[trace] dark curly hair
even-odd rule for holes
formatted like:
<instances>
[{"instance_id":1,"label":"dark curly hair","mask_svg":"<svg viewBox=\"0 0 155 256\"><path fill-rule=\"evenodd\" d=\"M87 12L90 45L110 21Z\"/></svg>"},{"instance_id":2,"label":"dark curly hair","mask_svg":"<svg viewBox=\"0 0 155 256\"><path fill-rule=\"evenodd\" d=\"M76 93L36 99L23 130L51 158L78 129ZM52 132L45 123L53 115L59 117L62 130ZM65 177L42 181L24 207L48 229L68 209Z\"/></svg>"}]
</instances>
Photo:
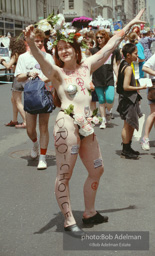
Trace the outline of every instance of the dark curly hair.
<instances>
[{"instance_id":1,"label":"dark curly hair","mask_svg":"<svg viewBox=\"0 0 155 256\"><path fill-rule=\"evenodd\" d=\"M80 45L77 41L77 40L76 36L73 40L73 43L69 43L74 49L77 55L77 64L79 64L80 66L82 57L81 52ZM55 62L57 66L62 67L64 66L64 62L59 58L57 44L55 47Z\"/></svg>"},{"instance_id":2,"label":"dark curly hair","mask_svg":"<svg viewBox=\"0 0 155 256\"><path fill-rule=\"evenodd\" d=\"M26 46L24 41L25 40L17 37L11 37L10 42L9 48L11 52L11 56L18 54L19 55L26 52Z\"/></svg>"}]
</instances>

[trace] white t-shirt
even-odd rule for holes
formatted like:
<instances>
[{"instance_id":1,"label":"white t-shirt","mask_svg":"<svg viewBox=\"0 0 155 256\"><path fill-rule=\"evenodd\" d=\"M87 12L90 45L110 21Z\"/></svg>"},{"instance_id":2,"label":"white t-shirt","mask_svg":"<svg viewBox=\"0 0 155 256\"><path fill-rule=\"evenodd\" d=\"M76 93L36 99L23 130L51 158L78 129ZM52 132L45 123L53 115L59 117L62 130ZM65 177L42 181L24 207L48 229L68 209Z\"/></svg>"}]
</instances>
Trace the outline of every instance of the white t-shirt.
<instances>
[{"instance_id":1,"label":"white t-shirt","mask_svg":"<svg viewBox=\"0 0 155 256\"><path fill-rule=\"evenodd\" d=\"M155 54L151 56L144 64L144 66L145 66L152 69L153 70L155 70ZM149 78L154 79L155 79L155 76L149 75Z\"/></svg>"},{"instance_id":2,"label":"white t-shirt","mask_svg":"<svg viewBox=\"0 0 155 256\"><path fill-rule=\"evenodd\" d=\"M23 73L32 72L30 71L37 72L39 75L40 79L44 79L45 77L45 76L41 70L40 66L36 60L33 56L34 55L31 55L29 51L25 52L25 53L20 55L18 59L16 67L14 76L16 77L18 75ZM45 59L49 61L52 64L54 64L54 60L52 56L48 53L44 52L42 52L45 57ZM28 79L23 82L22 81L23 87L28 80ZM50 83L51 85L51 82Z\"/></svg>"}]
</instances>

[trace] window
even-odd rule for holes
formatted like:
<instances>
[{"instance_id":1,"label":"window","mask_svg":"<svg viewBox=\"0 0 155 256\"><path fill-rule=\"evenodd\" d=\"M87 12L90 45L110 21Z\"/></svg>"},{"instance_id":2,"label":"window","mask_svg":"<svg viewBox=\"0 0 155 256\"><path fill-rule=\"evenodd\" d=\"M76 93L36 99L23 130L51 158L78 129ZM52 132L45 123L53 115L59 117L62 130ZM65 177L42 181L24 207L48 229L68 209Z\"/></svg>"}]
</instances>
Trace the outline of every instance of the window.
<instances>
[{"instance_id":1,"label":"window","mask_svg":"<svg viewBox=\"0 0 155 256\"><path fill-rule=\"evenodd\" d=\"M18 28L22 28L22 21L15 20L15 27Z\"/></svg>"},{"instance_id":2,"label":"window","mask_svg":"<svg viewBox=\"0 0 155 256\"><path fill-rule=\"evenodd\" d=\"M14 28L14 24L6 23L5 24L5 28L8 29L13 29Z\"/></svg>"},{"instance_id":3,"label":"window","mask_svg":"<svg viewBox=\"0 0 155 256\"><path fill-rule=\"evenodd\" d=\"M69 0L69 9L74 9L74 0Z\"/></svg>"}]
</instances>

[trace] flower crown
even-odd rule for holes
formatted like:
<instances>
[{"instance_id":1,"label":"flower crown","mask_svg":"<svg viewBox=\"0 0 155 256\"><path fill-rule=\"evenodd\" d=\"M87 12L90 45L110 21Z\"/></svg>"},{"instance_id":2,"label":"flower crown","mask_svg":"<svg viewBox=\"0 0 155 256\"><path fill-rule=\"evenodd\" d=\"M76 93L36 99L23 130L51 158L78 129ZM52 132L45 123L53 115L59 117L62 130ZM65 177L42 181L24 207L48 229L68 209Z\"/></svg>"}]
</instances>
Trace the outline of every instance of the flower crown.
<instances>
[{"instance_id":1,"label":"flower crown","mask_svg":"<svg viewBox=\"0 0 155 256\"><path fill-rule=\"evenodd\" d=\"M66 22L65 24L65 19L63 15L64 14L58 14L54 16L54 14L50 14L46 19L41 20L37 23L38 29L40 29L45 32L49 30L50 30L53 36L54 39L53 43L51 40L47 45L49 50L56 46L59 41L62 40L69 43L73 43L75 38L82 48L88 48L86 44L83 40L83 36L79 33L78 34L74 28L69 28L69 26Z\"/></svg>"}]
</instances>

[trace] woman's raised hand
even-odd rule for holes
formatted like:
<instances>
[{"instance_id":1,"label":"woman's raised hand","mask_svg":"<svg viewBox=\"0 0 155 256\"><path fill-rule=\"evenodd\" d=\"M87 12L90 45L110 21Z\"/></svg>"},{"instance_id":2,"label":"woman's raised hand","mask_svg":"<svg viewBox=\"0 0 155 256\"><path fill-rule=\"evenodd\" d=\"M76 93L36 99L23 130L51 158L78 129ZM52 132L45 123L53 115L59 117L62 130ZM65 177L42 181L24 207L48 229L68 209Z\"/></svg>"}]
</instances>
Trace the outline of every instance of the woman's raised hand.
<instances>
[{"instance_id":1,"label":"woman's raised hand","mask_svg":"<svg viewBox=\"0 0 155 256\"><path fill-rule=\"evenodd\" d=\"M34 32L33 34L34 26L32 25L28 25L30 26L26 27L25 31L24 29L23 32L26 40L28 44L29 43L33 41L34 41L34 36L35 38Z\"/></svg>"},{"instance_id":2,"label":"woman's raised hand","mask_svg":"<svg viewBox=\"0 0 155 256\"><path fill-rule=\"evenodd\" d=\"M144 24L147 22L140 20L140 19L143 14L145 10L145 8L144 8L140 10L136 17L132 20L131 20L130 24L131 22L131 26L135 24L141 23Z\"/></svg>"}]
</instances>

